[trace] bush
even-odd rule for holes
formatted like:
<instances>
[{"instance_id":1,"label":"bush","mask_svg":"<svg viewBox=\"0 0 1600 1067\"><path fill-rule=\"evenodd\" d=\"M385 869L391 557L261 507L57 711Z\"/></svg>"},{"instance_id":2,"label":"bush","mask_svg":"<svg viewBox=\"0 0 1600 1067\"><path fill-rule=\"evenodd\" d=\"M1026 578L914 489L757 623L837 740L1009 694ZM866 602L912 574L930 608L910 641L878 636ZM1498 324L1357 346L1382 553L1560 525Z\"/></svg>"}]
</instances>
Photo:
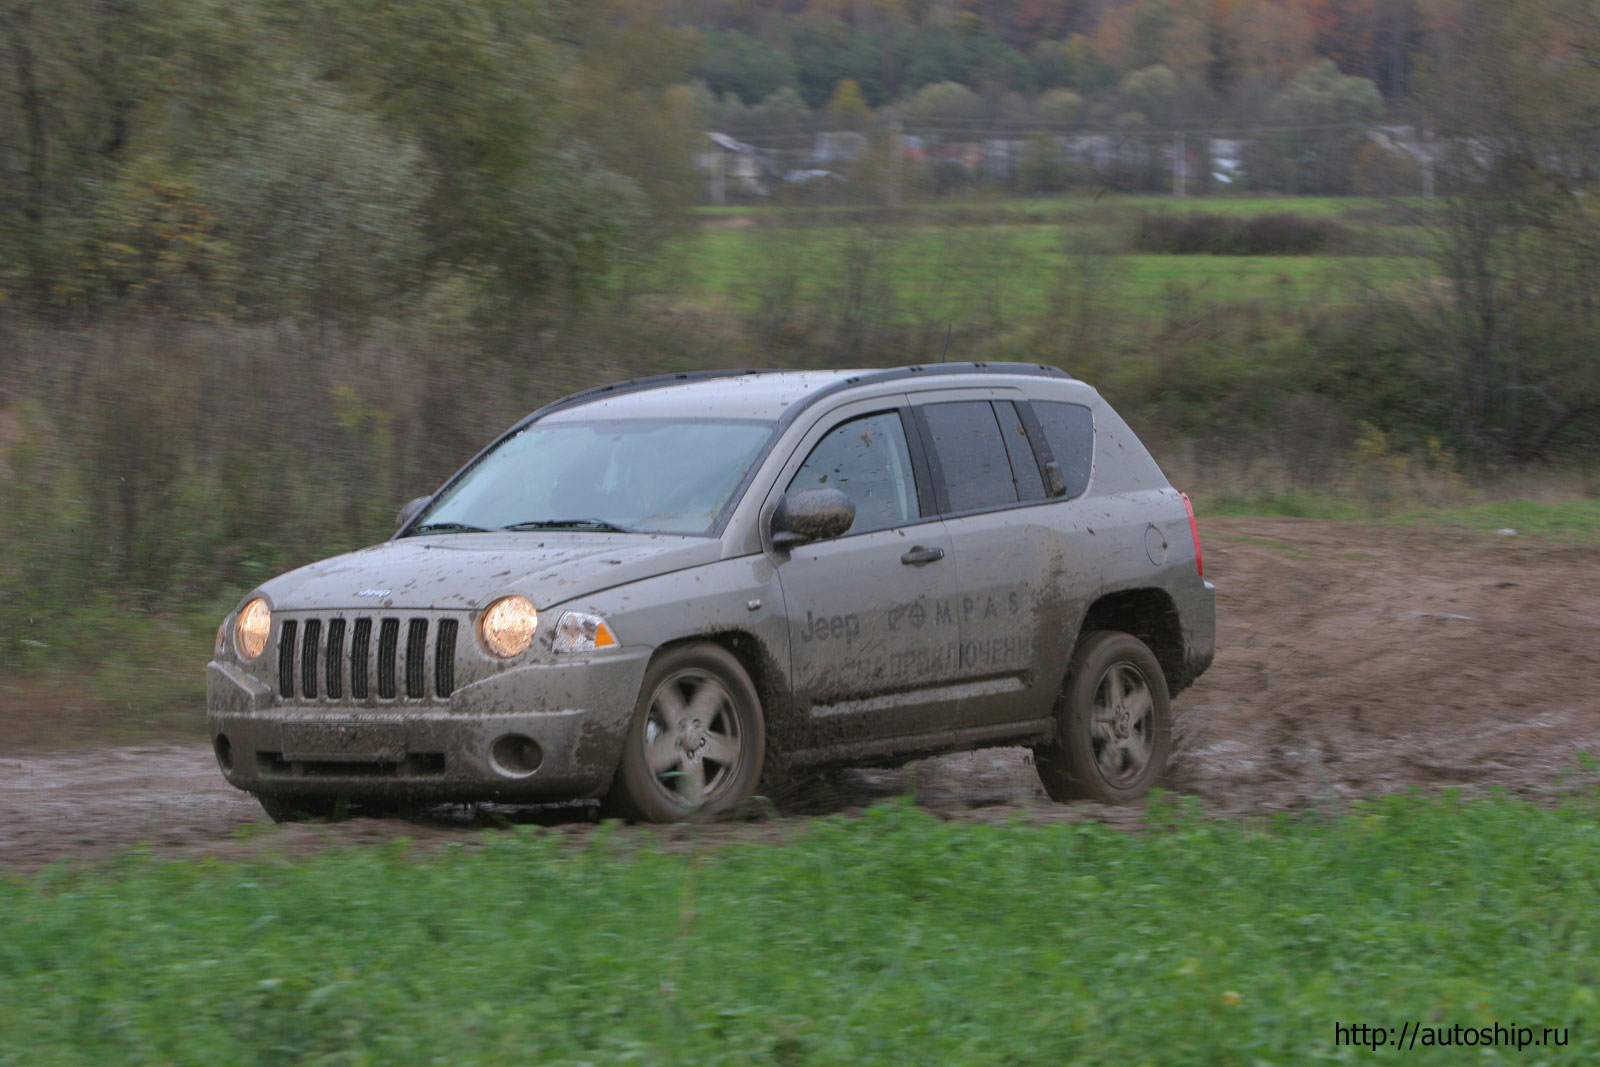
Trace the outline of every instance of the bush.
<instances>
[{"instance_id":1,"label":"bush","mask_svg":"<svg viewBox=\"0 0 1600 1067\"><path fill-rule=\"evenodd\" d=\"M1351 243L1351 232L1336 222L1290 213L1266 214L1246 218L1204 213L1169 214L1157 213L1141 216L1131 243L1132 251L1184 255L1310 255L1348 249Z\"/></svg>"}]
</instances>

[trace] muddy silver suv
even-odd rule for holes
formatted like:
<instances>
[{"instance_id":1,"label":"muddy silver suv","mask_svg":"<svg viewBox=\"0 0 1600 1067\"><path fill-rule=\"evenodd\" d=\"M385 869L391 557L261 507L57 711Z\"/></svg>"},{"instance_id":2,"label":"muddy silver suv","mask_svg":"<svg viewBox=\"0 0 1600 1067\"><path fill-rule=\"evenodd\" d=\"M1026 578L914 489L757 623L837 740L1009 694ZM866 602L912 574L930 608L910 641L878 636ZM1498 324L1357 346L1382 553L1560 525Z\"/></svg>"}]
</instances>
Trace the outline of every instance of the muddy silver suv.
<instances>
[{"instance_id":1,"label":"muddy silver suv","mask_svg":"<svg viewBox=\"0 0 1600 1067\"><path fill-rule=\"evenodd\" d=\"M995 745L1030 745L1049 795L1120 803L1140 796L1161 773L1171 745L1170 703L1213 659L1214 590L1204 579L1192 511L1123 421L1092 388L1049 366L946 364L880 371L716 372L647 378L581 392L544 407L511 428L432 495L409 504L391 541L295 570L262 584L223 622L208 673L209 729L223 774L280 819L327 813L346 803L374 806L457 800L532 801L600 796L624 816L657 821L736 809L768 778L847 764L891 764L937 753Z\"/></svg>"}]
</instances>

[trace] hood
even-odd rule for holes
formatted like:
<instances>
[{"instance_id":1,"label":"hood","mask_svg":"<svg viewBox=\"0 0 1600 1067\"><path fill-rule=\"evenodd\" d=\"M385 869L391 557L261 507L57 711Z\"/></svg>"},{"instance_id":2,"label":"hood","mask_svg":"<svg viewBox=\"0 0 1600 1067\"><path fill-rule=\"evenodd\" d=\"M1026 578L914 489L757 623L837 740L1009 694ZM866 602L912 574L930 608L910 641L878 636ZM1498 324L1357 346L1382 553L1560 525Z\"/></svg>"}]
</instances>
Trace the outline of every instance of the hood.
<instances>
[{"instance_id":1,"label":"hood","mask_svg":"<svg viewBox=\"0 0 1600 1067\"><path fill-rule=\"evenodd\" d=\"M401 539L323 560L277 577L260 586L277 611L367 610L469 610L483 607L505 594L522 594L540 609L610 587L714 561L721 557L721 543L715 539L664 536L542 532L459 534Z\"/></svg>"}]
</instances>

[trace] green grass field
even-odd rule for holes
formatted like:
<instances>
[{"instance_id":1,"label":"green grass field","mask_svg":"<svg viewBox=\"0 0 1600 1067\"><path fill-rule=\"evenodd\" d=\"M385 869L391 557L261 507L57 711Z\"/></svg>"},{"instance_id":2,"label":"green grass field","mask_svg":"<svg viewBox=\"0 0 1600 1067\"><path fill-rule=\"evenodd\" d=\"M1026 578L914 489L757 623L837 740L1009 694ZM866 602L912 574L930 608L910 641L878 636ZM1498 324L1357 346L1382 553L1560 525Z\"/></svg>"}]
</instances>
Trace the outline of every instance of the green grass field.
<instances>
[{"instance_id":1,"label":"green grass field","mask_svg":"<svg viewBox=\"0 0 1600 1067\"><path fill-rule=\"evenodd\" d=\"M1287 305L1324 305L1353 297L1365 287L1383 287L1414 280L1418 271L1407 261L1383 256L1234 256L1077 253L1055 228L1034 226L997 225L948 229L819 227L808 231L780 230L773 236L754 228L712 229L691 235L683 252L693 290L749 311L767 302L793 278L801 305L826 309L850 262L862 262L866 276L887 280L885 310L895 322L952 321L963 323L987 317L1014 320L1034 319L1050 310L1053 292L1088 281L1108 307L1122 314L1157 315L1177 305L1263 303L1279 309Z\"/></svg>"},{"instance_id":2,"label":"green grass field","mask_svg":"<svg viewBox=\"0 0 1600 1067\"><path fill-rule=\"evenodd\" d=\"M1029 216L1063 217L1068 216L1102 217L1109 211L1143 212L1184 211L1247 216L1288 212L1329 218L1351 215L1363 215L1391 208L1396 202L1366 197L1193 196L1180 199L1165 195L1087 194L1030 198L1002 197L958 197L912 201L893 209L870 208L903 214L960 213L979 211L1003 212ZM694 214L704 217L737 216L754 214L826 212L847 213L863 211L863 206L847 204L794 206L757 203L698 207Z\"/></svg>"},{"instance_id":3,"label":"green grass field","mask_svg":"<svg viewBox=\"0 0 1600 1067\"><path fill-rule=\"evenodd\" d=\"M919 202L895 209L839 205L808 207L761 205L699 209L706 226L682 237L670 282L705 300L726 303L745 313L787 302L801 310L824 314L850 300L849 280L877 282L868 310L899 324L955 323L991 325L1035 320L1064 299L1082 299L1086 291L1107 310L1139 318L1181 313L1194 307L1257 304L1275 309L1324 306L1421 280L1419 263L1388 251L1416 246L1403 204L1364 198L1266 197L1188 198L1113 195L1024 200L975 198ZM1238 216L1290 213L1337 221L1359 237L1358 254L1244 256L1128 254L1129 233L1142 215L1165 212L1201 212Z\"/></svg>"},{"instance_id":4,"label":"green grass field","mask_svg":"<svg viewBox=\"0 0 1600 1067\"><path fill-rule=\"evenodd\" d=\"M1334 1045L1335 1024L1565 1027L1566 1046L1487 1052L1426 1046L1387 1054L1415 1063L1590 1064L1600 1052L1599 796L1581 791L1557 806L1506 798L1394 797L1337 813L1238 825L1153 801L1142 832L1088 825L947 825L903 803L792 828L789 842L660 849L657 830L602 832L576 848L558 834L492 832L476 846L422 854L401 846L361 847L295 860L164 862L137 856L95 870L52 869L27 881L0 879L0 1064L223 1063L1172 1064L1221 1065L1367 1062L1366 1052Z\"/></svg>"}]
</instances>

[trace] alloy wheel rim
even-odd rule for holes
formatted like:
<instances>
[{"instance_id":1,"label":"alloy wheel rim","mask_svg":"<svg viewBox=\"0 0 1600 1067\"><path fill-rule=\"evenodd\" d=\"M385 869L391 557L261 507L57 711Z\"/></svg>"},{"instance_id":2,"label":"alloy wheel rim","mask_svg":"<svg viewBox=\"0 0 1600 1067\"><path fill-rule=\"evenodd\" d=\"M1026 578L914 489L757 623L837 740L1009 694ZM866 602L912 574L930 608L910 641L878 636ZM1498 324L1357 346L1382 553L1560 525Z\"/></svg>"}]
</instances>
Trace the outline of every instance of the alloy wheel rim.
<instances>
[{"instance_id":1,"label":"alloy wheel rim","mask_svg":"<svg viewBox=\"0 0 1600 1067\"><path fill-rule=\"evenodd\" d=\"M1109 666L1096 685L1090 725L1095 762L1106 782L1114 786L1127 786L1137 783L1151 763L1155 742L1155 707L1149 681L1134 664L1120 662Z\"/></svg>"},{"instance_id":2,"label":"alloy wheel rim","mask_svg":"<svg viewBox=\"0 0 1600 1067\"><path fill-rule=\"evenodd\" d=\"M745 753L733 696L719 678L704 670L688 669L673 673L656 687L647 713L643 739L645 763L660 788L676 802L692 810L717 798L734 778Z\"/></svg>"}]
</instances>

